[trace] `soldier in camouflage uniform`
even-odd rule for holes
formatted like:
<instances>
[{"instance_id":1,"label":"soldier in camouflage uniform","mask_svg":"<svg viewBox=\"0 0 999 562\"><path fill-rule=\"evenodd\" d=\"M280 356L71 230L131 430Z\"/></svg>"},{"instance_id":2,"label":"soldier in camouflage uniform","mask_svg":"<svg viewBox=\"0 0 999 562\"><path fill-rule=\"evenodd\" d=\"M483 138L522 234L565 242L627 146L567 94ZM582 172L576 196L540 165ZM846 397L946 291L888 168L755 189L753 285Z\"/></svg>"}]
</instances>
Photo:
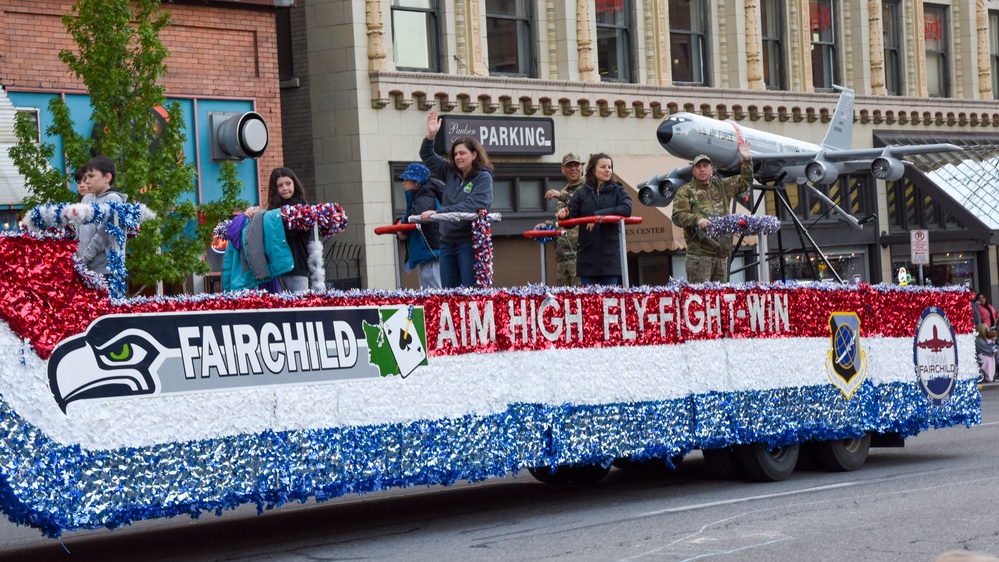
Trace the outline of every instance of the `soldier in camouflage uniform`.
<instances>
[{"instance_id":1,"label":"soldier in camouflage uniform","mask_svg":"<svg viewBox=\"0 0 999 562\"><path fill-rule=\"evenodd\" d=\"M556 284L562 286L580 286L580 281L576 273L576 249L578 245L579 228L567 229L567 235L556 238ZM582 173L582 161L576 153L568 153L563 157L561 170L568 183L562 190L551 189L544 194L547 199L557 199L556 212L567 206L574 192L585 183ZM544 224L554 226L555 221L549 221Z\"/></svg>"},{"instance_id":2,"label":"soldier in camouflage uniform","mask_svg":"<svg viewBox=\"0 0 999 562\"><path fill-rule=\"evenodd\" d=\"M713 177L713 169L710 157L701 154L692 161L693 179L679 190L673 202L672 221L683 228L687 248L685 262L687 280L691 283L701 283L709 281L727 282L729 278L728 259L732 251L732 235L725 235L715 238L708 237L705 230L711 223L710 218L728 214L733 196L749 190L753 181L753 166L749 143L741 140L738 151L742 161L741 175L722 179Z\"/></svg>"}]
</instances>

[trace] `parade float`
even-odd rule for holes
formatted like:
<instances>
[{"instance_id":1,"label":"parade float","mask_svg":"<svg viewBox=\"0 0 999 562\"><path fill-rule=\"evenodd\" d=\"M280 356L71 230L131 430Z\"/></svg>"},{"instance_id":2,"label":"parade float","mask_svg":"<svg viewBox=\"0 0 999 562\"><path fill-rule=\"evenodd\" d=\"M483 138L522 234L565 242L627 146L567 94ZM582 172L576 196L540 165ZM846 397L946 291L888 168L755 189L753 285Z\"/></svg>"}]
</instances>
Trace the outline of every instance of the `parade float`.
<instances>
[{"instance_id":1,"label":"parade float","mask_svg":"<svg viewBox=\"0 0 999 562\"><path fill-rule=\"evenodd\" d=\"M412 291L335 291L288 294L254 291L157 298L110 298L123 288L113 273L109 284L82 270L73 259L76 242L52 231L78 212L66 208L38 213L38 232L1 236L0 326L0 508L11 520L55 537L66 531L117 526L144 519L219 512L249 503L260 508L399 487L477 481L530 469L543 480L591 479L618 459L675 461L696 448L713 457L728 456L753 480L777 480L790 474L801 443L817 448L832 469L853 469L863 462L870 440L903 439L928 429L981 423L969 294L965 289L831 284L764 284L565 288L542 286ZM303 228L314 228L318 217L305 212L296 218Z\"/></svg>"}]
</instances>

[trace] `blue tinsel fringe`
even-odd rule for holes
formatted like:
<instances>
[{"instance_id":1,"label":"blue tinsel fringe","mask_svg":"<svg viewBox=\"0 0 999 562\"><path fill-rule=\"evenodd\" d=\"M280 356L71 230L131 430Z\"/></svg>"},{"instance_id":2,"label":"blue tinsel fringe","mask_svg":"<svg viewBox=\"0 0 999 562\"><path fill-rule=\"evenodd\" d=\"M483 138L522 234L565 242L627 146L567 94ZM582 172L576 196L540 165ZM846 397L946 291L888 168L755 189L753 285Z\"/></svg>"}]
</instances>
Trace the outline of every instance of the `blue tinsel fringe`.
<instances>
[{"instance_id":1,"label":"blue tinsel fringe","mask_svg":"<svg viewBox=\"0 0 999 562\"><path fill-rule=\"evenodd\" d=\"M517 404L498 414L374 426L262 433L191 442L95 451L55 443L0 401L0 507L13 522L36 526L53 538L64 531L125 525L137 520L221 511L254 502L259 511L291 501L325 500L347 494L418 485L448 485L460 480L477 481L534 466L587 462L609 463L615 457L647 458L680 456L696 448L716 448L741 443L762 442L774 445L857 436L866 431L896 432L907 438L931 427L980 424L980 395L973 380L957 381L952 398L942 407L932 407L914 382L878 386L866 381L848 402L832 385L730 393L709 393L669 401L588 406L572 405Z\"/></svg>"}]
</instances>

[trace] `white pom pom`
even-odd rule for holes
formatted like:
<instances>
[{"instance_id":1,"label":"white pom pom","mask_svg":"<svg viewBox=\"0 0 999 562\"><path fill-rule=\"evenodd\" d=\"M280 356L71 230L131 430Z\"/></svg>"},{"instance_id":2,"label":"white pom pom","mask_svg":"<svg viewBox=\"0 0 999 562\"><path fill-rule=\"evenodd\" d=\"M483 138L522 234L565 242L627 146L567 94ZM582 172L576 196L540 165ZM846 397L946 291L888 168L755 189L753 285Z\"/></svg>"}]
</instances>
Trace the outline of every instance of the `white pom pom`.
<instances>
[{"instance_id":1,"label":"white pom pom","mask_svg":"<svg viewBox=\"0 0 999 562\"><path fill-rule=\"evenodd\" d=\"M310 240L308 247L308 265L310 273L310 283L312 291L325 291L325 275L326 273L323 261L323 244L316 240Z\"/></svg>"}]
</instances>

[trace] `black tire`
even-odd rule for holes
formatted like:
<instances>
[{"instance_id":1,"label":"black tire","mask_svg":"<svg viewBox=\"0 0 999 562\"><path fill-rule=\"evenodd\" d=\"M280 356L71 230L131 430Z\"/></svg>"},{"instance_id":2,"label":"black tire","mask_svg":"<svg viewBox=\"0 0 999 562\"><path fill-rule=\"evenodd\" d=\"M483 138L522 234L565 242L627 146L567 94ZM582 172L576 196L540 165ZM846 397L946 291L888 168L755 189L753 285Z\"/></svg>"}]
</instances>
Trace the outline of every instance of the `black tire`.
<instances>
[{"instance_id":1,"label":"black tire","mask_svg":"<svg viewBox=\"0 0 999 562\"><path fill-rule=\"evenodd\" d=\"M728 480L742 480L744 477L743 472L735 461L733 449L729 447L720 449L710 449L702 450L702 454L707 465L709 471L717 478Z\"/></svg>"},{"instance_id":2,"label":"black tire","mask_svg":"<svg viewBox=\"0 0 999 562\"><path fill-rule=\"evenodd\" d=\"M534 467L528 468L529 473L538 481L547 484L563 484L569 482L569 477L570 467L566 465L562 465L554 468L547 466Z\"/></svg>"},{"instance_id":3,"label":"black tire","mask_svg":"<svg viewBox=\"0 0 999 562\"><path fill-rule=\"evenodd\" d=\"M813 448L816 461L823 470L834 472L842 472L858 470L865 462L869 452L871 437L868 433L862 437L843 439L813 443Z\"/></svg>"},{"instance_id":4,"label":"black tire","mask_svg":"<svg viewBox=\"0 0 999 562\"><path fill-rule=\"evenodd\" d=\"M800 446L796 443L771 449L764 444L758 443L747 444L734 447L734 454L736 461L748 480L759 482L776 482L786 479L793 471L796 465L800 450Z\"/></svg>"},{"instance_id":5,"label":"black tire","mask_svg":"<svg viewBox=\"0 0 999 562\"><path fill-rule=\"evenodd\" d=\"M569 467L560 467L560 472L564 469L568 468L567 475L569 481L579 484L593 484L603 479L610 470L610 466L605 468L599 464L586 464L582 465L576 465Z\"/></svg>"}]
</instances>

